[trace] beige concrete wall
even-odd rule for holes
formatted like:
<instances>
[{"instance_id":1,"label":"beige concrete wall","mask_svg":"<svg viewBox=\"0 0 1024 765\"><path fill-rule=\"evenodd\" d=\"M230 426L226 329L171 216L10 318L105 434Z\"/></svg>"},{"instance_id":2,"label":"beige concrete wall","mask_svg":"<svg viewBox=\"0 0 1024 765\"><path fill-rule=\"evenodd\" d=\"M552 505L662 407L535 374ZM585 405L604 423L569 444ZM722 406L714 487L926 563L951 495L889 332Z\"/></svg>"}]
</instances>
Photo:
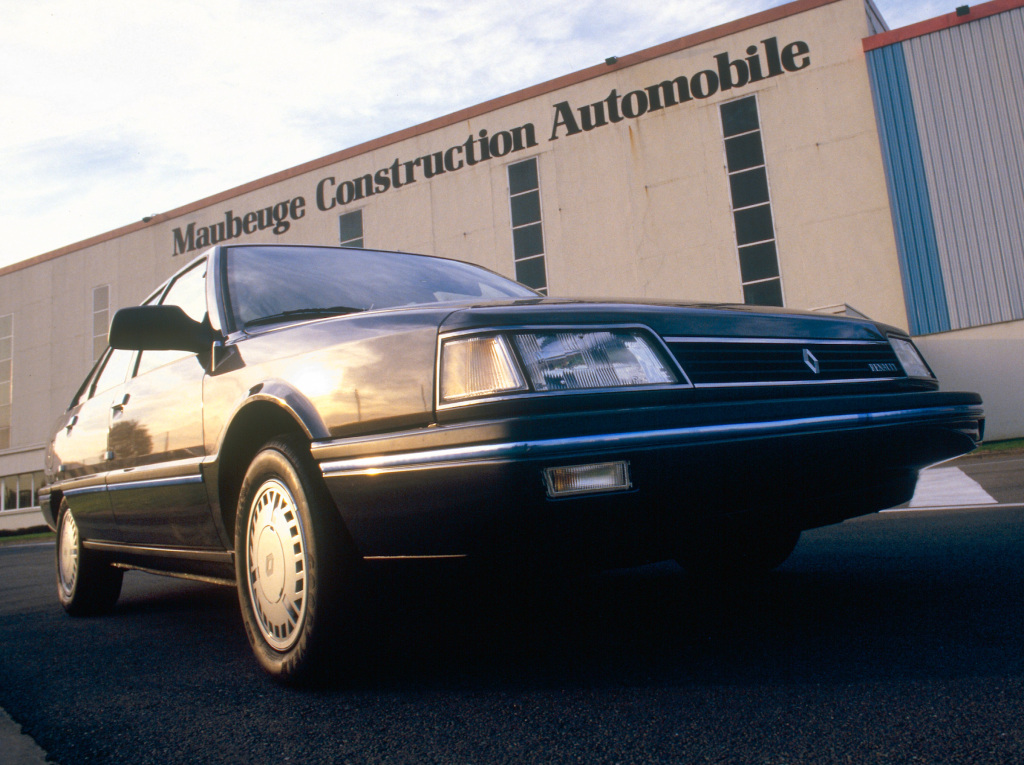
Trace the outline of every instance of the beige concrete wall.
<instances>
[{"instance_id":1,"label":"beige concrete wall","mask_svg":"<svg viewBox=\"0 0 1024 765\"><path fill-rule=\"evenodd\" d=\"M693 300L742 301L742 295L718 107L725 99L758 94L786 303L799 309L846 303L879 320L906 327L893 233L861 39L869 33L861 0L841 1L600 76L320 168L150 229L167 257L175 228L218 223L229 209L236 215L301 195L306 213L283 237L255 234L234 240L336 243L338 214L362 208L366 246L426 252L475 261L512 277L514 271L505 166L531 156L538 156L550 294ZM578 134L551 139L555 103L566 101L575 109L607 98L613 88L620 94L715 67L714 55L725 52L735 59L770 35L782 45L798 40L808 43L810 64L803 69ZM488 133L532 123L538 146L321 212L314 203L316 185L327 176L339 183L460 144L485 129Z\"/></svg>"},{"instance_id":2,"label":"beige concrete wall","mask_svg":"<svg viewBox=\"0 0 1024 765\"><path fill-rule=\"evenodd\" d=\"M40 510L35 508L21 510L7 511L0 513L0 531L21 531L45 526L46 522Z\"/></svg>"},{"instance_id":3,"label":"beige concrete wall","mask_svg":"<svg viewBox=\"0 0 1024 765\"><path fill-rule=\"evenodd\" d=\"M907 320L885 178L866 67L859 34L868 35L866 15L859 3L838 3L818 10L806 38L825 54L796 81L779 78L780 88L769 108L764 108L765 136L787 306L806 308L845 303L874 318L906 329ZM790 21L799 31L800 16Z\"/></svg>"},{"instance_id":4,"label":"beige concrete wall","mask_svg":"<svg viewBox=\"0 0 1024 765\"><path fill-rule=\"evenodd\" d=\"M966 390L979 392L984 400L986 415L986 440L992 441L1024 437L1024 321L1017 321L921 337L916 339L917 344L939 378L944 390Z\"/></svg>"},{"instance_id":5,"label":"beige concrete wall","mask_svg":"<svg viewBox=\"0 0 1024 765\"><path fill-rule=\"evenodd\" d=\"M52 392L52 349L54 345L69 347L59 339L55 344L51 330L54 321L52 314L66 309L53 304L49 268L38 266L10 274L0 280L0 311L13 313L12 403L11 430L11 449L0 453L0 474L6 475L21 471L24 461L22 449L44 445L49 426L59 409L53 409ZM40 463L28 469L40 470Z\"/></svg>"}]
</instances>

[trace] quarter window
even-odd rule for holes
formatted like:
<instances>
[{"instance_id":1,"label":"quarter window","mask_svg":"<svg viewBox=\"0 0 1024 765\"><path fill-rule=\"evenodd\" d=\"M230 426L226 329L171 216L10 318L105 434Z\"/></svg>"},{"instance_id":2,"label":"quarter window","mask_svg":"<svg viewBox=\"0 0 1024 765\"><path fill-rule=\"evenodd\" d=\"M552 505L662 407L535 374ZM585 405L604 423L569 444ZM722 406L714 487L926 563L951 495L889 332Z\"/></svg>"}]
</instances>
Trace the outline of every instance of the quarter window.
<instances>
[{"instance_id":1,"label":"quarter window","mask_svg":"<svg viewBox=\"0 0 1024 765\"><path fill-rule=\"evenodd\" d=\"M517 281L542 293L547 294L544 240L542 223L537 158L508 165L508 175L515 270L515 277Z\"/></svg>"},{"instance_id":2,"label":"quarter window","mask_svg":"<svg viewBox=\"0 0 1024 765\"><path fill-rule=\"evenodd\" d=\"M751 96L723 104L720 108L732 210L734 221L745 304L783 306L783 299L768 181L756 97Z\"/></svg>"}]
</instances>

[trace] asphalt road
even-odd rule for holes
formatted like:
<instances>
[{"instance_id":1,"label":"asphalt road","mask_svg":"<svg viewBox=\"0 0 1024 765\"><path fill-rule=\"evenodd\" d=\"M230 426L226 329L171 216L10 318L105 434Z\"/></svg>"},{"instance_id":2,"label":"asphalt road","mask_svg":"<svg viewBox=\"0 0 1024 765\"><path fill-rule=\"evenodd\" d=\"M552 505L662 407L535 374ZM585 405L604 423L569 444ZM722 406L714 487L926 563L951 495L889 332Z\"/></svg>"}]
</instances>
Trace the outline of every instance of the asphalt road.
<instances>
[{"instance_id":1,"label":"asphalt road","mask_svg":"<svg viewBox=\"0 0 1024 765\"><path fill-rule=\"evenodd\" d=\"M312 691L278 687L262 677L248 651L233 590L130 572L116 613L95 620L65 617L53 595L52 545L0 547L0 705L58 763L593 763L1024 763L1024 505L1024 460L1013 455L956 463L998 502L992 507L890 512L806 533L790 561L766 578L723 586L701 585L670 564L613 572L519 594L482 592L457 577L412 575L386 579L373 590L379 602L374 626L347 649L353 676Z\"/></svg>"}]
</instances>

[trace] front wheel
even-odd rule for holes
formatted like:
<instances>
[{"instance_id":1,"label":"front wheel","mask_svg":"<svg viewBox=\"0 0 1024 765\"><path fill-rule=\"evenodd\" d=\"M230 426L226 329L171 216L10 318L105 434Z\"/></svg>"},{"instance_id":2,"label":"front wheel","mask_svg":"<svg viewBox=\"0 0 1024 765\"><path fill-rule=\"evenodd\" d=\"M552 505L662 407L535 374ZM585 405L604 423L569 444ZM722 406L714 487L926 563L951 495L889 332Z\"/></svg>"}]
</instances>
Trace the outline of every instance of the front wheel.
<instances>
[{"instance_id":1,"label":"front wheel","mask_svg":"<svg viewBox=\"0 0 1024 765\"><path fill-rule=\"evenodd\" d=\"M56 573L58 598L65 611L74 616L84 616L100 614L111 610L119 598L123 579L123 570L113 567L94 552L84 548L76 523L65 498L61 503L58 513L56 550Z\"/></svg>"},{"instance_id":2,"label":"front wheel","mask_svg":"<svg viewBox=\"0 0 1024 765\"><path fill-rule=\"evenodd\" d=\"M297 683L308 679L328 664L331 649L342 630L351 584L354 556L341 520L320 478L305 443L298 438L282 438L268 443L251 462L241 488L235 527L236 576L241 612L249 641L261 666L276 680Z\"/></svg>"}]
</instances>

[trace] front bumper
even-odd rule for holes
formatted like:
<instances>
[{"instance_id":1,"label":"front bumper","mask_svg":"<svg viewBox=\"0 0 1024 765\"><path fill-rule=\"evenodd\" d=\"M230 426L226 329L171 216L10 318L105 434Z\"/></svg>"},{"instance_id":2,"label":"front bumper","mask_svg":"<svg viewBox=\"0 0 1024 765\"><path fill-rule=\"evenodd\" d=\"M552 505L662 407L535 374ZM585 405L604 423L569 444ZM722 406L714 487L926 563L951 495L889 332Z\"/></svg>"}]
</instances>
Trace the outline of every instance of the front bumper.
<instances>
[{"instance_id":1,"label":"front bumper","mask_svg":"<svg viewBox=\"0 0 1024 765\"><path fill-rule=\"evenodd\" d=\"M919 469L970 451L982 437L984 421L980 398L973 393L921 393L650 407L466 423L370 438L348 439L314 444L313 454L359 551L365 558L474 556L496 552L562 555L585 548L599 557L622 546L642 557L658 557L658 547L699 531L721 517L745 513L771 513L803 529L891 507L911 498ZM629 464L630 490L555 500L548 497L543 475L544 468L621 460Z\"/></svg>"}]
</instances>

